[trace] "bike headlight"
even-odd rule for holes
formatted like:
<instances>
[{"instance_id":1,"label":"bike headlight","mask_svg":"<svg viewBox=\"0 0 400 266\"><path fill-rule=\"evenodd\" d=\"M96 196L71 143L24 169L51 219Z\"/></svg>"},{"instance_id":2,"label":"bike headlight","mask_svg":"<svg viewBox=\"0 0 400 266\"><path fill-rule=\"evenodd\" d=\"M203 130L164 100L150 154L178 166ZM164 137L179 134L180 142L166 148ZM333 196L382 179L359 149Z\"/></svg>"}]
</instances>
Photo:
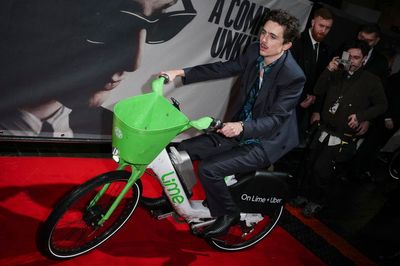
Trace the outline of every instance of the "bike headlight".
<instances>
[{"instance_id":1,"label":"bike headlight","mask_svg":"<svg viewBox=\"0 0 400 266\"><path fill-rule=\"evenodd\" d=\"M115 162L119 163L120 159L119 154L119 150L117 148L113 148L112 153L112 157Z\"/></svg>"}]
</instances>

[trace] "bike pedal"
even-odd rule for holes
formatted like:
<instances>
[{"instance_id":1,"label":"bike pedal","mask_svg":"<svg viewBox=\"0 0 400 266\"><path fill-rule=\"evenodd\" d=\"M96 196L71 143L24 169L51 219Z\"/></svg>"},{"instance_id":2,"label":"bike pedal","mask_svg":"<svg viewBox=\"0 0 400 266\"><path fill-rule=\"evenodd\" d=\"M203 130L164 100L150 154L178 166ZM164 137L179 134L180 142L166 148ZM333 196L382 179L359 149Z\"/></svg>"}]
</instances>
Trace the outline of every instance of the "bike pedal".
<instances>
[{"instance_id":1,"label":"bike pedal","mask_svg":"<svg viewBox=\"0 0 400 266\"><path fill-rule=\"evenodd\" d=\"M165 219L166 218L170 216L174 213L172 210L172 208L170 208L166 207L168 208L163 208L150 210L151 215L159 220Z\"/></svg>"},{"instance_id":2,"label":"bike pedal","mask_svg":"<svg viewBox=\"0 0 400 266\"><path fill-rule=\"evenodd\" d=\"M174 212L170 211L171 212L166 212L162 210L158 209L156 210L151 210L151 212L152 216L159 220L165 219L166 218L172 216Z\"/></svg>"},{"instance_id":3,"label":"bike pedal","mask_svg":"<svg viewBox=\"0 0 400 266\"><path fill-rule=\"evenodd\" d=\"M169 204L167 205L163 204L162 206L158 207L155 206L149 209L150 212L153 217L158 219L159 220L164 219L170 216L174 213L172 206Z\"/></svg>"}]
</instances>

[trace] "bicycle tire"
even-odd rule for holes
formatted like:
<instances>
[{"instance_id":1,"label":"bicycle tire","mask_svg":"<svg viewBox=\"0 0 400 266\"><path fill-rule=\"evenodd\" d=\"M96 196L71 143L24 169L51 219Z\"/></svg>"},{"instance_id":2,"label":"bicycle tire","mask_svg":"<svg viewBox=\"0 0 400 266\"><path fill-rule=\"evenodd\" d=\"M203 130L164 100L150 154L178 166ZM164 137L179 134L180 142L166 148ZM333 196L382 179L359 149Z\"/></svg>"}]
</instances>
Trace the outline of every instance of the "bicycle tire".
<instances>
[{"instance_id":1,"label":"bicycle tire","mask_svg":"<svg viewBox=\"0 0 400 266\"><path fill-rule=\"evenodd\" d=\"M400 149L398 149L394 154L391 159L389 165L388 169L389 171L390 176L395 179L400 179Z\"/></svg>"},{"instance_id":2,"label":"bicycle tire","mask_svg":"<svg viewBox=\"0 0 400 266\"><path fill-rule=\"evenodd\" d=\"M115 210L109 218L102 226L98 226L97 222L108 209L115 198L126 184L130 176L129 171L119 170L99 175L79 186L60 201L44 223L41 238L39 238L43 241L42 246L46 255L55 258L64 259L79 256L92 250L103 243L118 231L132 215L138 204L141 194L142 189L140 180L138 180L126 194ZM105 184L111 184L104 195L91 208L87 208L88 204L96 194Z\"/></svg>"},{"instance_id":3,"label":"bicycle tire","mask_svg":"<svg viewBox=\"0 0 400 266\"><path fill-rule=\"evenodd\" d=\"M285 205L280 205L275 208L268 214L263 215L259 214L257 215L262 216L262 220L250 226L242 221L238 224L231 227L226 235L220 237L212 238L208 239L208 243L213 247L219 250L228 251L238 251L246 249L251 247L257 244L269 234L270 234L277 224L282 214Z\"/></svg>"}]
</instances>

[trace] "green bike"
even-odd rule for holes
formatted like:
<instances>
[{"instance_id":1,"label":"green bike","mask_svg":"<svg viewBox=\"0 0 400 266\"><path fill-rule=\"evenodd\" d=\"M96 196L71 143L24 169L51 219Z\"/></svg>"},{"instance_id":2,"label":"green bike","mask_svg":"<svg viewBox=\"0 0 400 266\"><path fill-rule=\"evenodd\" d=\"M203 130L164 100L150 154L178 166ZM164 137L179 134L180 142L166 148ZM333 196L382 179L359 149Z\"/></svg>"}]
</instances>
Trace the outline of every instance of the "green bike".
<instances>
[{"instance_id":1,"label":"green bike","mask_svg":"<svg viewBox=\"0 0 400 266\"><path fill-rule=\"evenodd\" d=\"M141 199L142 187L140 179L147 169L151 169L162 186L172 208L166 213L158 212L158 219L173 214L188 223L192 232L196 234L215 221L207 207L202 204L203 200L191 200L192 190L197 180L188 154L184 151L179 151L168 144L180 133L190 128L201 130L212 128L222 123L209 117L205 117L191 121L163 96L163 87L166 77L160 77L152 82L153 92L125 99L117 103L114 109L114 117L112 141L113 147L113 157L119 164L118 169L93 178L75 189L58 203L45 222L41 233L42 247L47 255L56 258L70 258L81 255L97 247L116 233L133 214ZM266 237L277 224L282 213L289 191L287 179L291 177L285 173L260 171L225 179L241 212L240 222L231 228L227 234L221 237L206 239L211 246L221 250L236 251L251 247Z\"/></svg>"}]
</instances>

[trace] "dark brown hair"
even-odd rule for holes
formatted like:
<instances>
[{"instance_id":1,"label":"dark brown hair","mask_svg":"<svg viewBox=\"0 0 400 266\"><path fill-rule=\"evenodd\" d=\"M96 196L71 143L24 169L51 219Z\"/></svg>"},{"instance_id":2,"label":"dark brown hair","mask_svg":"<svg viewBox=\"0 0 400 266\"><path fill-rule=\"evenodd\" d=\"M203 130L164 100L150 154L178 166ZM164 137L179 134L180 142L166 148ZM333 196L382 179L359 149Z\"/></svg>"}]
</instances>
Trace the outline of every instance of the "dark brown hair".
<instances>
[{"instance_id":1,"label":"dark brown hair","mask_svg":"<svg viewBox=\"0 0 400 266\"><path fill-rule=\"evenodd\" d=\"M360 49L363 56L366 56L368 53L370 48L369 47L367 42L361 40L355 39L353 40L351 40L345 43L344 47L344 51L346 51L350 49Z\"/></svg>"},{"instance_id":2,"label":"dark brown hair","mask_svg":"<svg viewBox=\"0 0 400 266\"><path fill-rule=\"evenodd\" d=\"M315 18L319 16L320 17L321 17L326 20L333 20L333 13L327 8L323 7L321 8L320 8L316 10L315 10L313 18Z\"/></svg>"},{"instance_id":3,"label":"dark brown hair","mask_svg":"<svg viewBox=\"0 0 400 266\"><path fill-rule=\"evenodd\" d=\"M265 19L264 24L268 21L272 21L277 23L282 26L284 26L284 32L283 36L284 40L284 43L292 42L298 37L300 33L299 29L300 27L299 21L296 17L283 10L280 9L276 10L271 10L267 15Z\"/></svg>"},{"instance_id":4,"label":"dark brown hair","mask_svg":"<svg viewBox=\"0 0 400 266\"><path fill-rule=\"evenodd\" d=\"M374 32L377 37L380 37L381 33L381 32L380 28L378 24L365 24L361 26L360 27L358 32L362 32L370 34Z\"/></svg>"}]
</instances>

